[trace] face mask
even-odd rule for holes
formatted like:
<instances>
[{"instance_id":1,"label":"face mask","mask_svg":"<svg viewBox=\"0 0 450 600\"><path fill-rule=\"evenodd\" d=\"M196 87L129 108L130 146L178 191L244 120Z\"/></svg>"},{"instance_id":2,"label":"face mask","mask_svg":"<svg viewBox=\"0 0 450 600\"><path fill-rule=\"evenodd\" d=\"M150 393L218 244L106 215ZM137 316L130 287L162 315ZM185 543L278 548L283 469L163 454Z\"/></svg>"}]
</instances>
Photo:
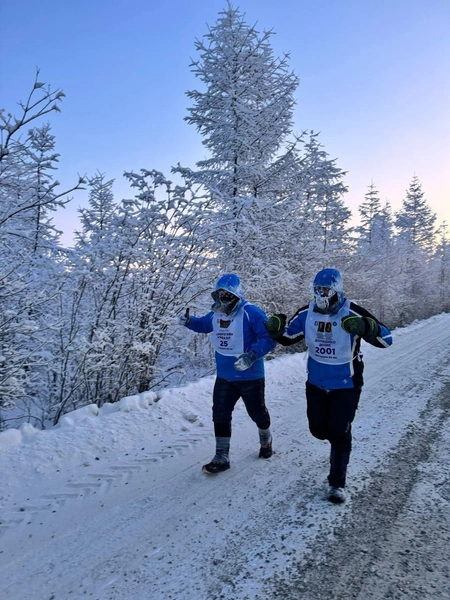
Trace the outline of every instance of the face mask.
<instances>
[{"instance_id":1,"label":"face mask","mask_svg":"<svg viewBox=\"0 0 450 600\"><path fill-rule=\"evenodd\" d=\"M322 286L314 286L314 301L318 309L325 313L331 311L333 307L336 303L338 299L337 293L335 291L332 287Z\"/></svg>"},{"instance_id":2,"label":"face mask","mask_svg":"<svg viewBox=\"0 0 450 600\"><path fill-rule=\"evenodd\" d=\"M231 313L234 308L239 300L240 299L227 290L220 289L213 292L212 296L215 301L215 305L217 306L216 310L222 312L227 315Z\"/></svg>"}]
</instances>

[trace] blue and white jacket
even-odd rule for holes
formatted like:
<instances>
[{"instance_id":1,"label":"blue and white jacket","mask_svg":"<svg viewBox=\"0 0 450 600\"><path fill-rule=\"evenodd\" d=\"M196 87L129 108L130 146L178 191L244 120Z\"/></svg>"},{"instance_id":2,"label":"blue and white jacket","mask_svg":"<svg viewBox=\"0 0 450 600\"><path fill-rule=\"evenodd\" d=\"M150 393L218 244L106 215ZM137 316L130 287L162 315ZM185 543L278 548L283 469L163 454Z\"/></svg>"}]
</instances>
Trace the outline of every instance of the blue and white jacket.
<instances>
[{"instance_id":1,"label":"blue and white jacket","mask_svg":"<svg viewBox=\"0 0 450 600\"><path fill-rule=\"evenodd\" d=\"M313 302L299 309L287 326L282 336L277 338L277 342L285 346L293 345L304 338L308 349L307 369L308 373L308 382L322 389L329 390L347 388L361 388L363 384L363 375L364 365L360 351L361 337L346 333L341 326L341 319L348 315L357 315L363 317L369 317L375 320L379 326L378 336L367 343L380 348L386 348L392 344L392 335L389 329L366 310L355 303L344 298L342 303L331 314L324 314L317 311Z\"/></svg>"},{"instance_id":2,"label":"blue and white jacket","mask_svg":"<svg viewBox=\"0 0 450 600\"><path fill-rule=\"evenodd\" d=\"M276 343L269 336L264 324L268 319L263 310L245 300L239 280L236 275L228 275L223 277L217 282L216 289L225 289L238 297L239 301L233 310L229 315L213 311L201 317L191 317L186 327L198 333L211 334L211 342L215 350L217 376L229 381L248 380L264 378L264 356L275 347ZM255 352L257 359L250 368L240 372L234 368L234 364L240 355L251 351Z\"/></svg>"}]
</instances>

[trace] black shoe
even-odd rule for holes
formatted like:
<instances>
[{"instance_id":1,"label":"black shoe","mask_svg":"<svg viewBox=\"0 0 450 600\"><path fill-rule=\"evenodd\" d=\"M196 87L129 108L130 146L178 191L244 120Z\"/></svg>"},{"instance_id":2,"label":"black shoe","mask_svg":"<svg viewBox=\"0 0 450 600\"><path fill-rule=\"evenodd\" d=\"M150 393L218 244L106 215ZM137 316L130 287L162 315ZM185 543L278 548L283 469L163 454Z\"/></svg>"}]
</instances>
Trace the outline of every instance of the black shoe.
<instances>
[{"instance_id":1,"label":"black shoe","mask_svg":"<svg viewBox=\"0 0 450 600\"><path fill-rule=\"evenodd\" d=\"M346 497L345 490L342 488L330 486L328 492L328 500L334 503L344 503L346 499Z\"/></svg>"},{"instance_id":2,"label":"black shoe","mask_svg":"<svg viewBox=\"0 0 450 600\"><path fill-rule=\"evenodd\" d=\"M210 474L216 474L227 470L231 467L230 466L229 462L224 463L222 462L214 461L214 460L209 463L205 465L203 465L202 470Z\"/></svg>"},{"instance_id":3,"label":"black shoe","mask_svg":"<svg viewBox=\"0 0 450 600\"><path fill-rule=\"evenodd\" d=\"M273 453L272 450L272 443L269 443L269 444L261 446L260 449L259 454L259 458L267 459L271 457Z\"/></svg>"}]
</instances>

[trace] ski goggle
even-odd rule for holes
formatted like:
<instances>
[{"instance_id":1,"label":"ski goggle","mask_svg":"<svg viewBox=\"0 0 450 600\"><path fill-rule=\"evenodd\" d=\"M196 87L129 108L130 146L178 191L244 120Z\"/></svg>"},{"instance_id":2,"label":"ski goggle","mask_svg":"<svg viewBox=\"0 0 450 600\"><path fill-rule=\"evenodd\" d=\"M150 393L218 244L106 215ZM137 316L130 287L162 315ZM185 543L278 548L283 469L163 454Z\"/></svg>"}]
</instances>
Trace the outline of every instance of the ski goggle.
<instances>
[{"instance_id":1,"label":"ski goggle","mask_svg":"<svg viewBox=\"0 0 450 600\"><path fill-rule=\"evenodd\" d=\"M228 291L223 289L220 289L215 291L211 294L214 300L218 300L222 303L228 303L233 301L237 299L235 295Z\"/></svg>"},{"instance_id":2,"label":"ski goggle","mask_svg":"<svg viewBox=\"0 0 450 600\"><path fill-rule=\"evenodd\" d=\"M237 297L233 294L225 290L218 290L218 297L221 302L229 302L235 299Z\"/></svg>"}]
</instances>

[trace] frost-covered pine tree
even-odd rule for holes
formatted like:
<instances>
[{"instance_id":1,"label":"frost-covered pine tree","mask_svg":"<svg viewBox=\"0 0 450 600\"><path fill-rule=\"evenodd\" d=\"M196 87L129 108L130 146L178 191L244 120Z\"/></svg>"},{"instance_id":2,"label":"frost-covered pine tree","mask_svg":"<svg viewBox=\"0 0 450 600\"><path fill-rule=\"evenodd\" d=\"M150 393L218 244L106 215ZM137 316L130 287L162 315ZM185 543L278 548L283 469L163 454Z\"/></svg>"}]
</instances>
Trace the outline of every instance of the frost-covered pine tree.
<instances>
[{"instance_id":1,"label":"frost-covered pine tree","mask_svg":"<svg viewBox=\"0 0 450 600\"><path fill-rule=\"evenodd\" d=\"M417 176L414 176L406 192L406 196L403 201L401 209L396 214L395 225L398 237L402 239L414 247L429 251L433 249L435 234L435 226L436 216L432 211L425 198L425 195L422 189L422 185Z\"/></svg>"},{"instance_id":2,"label":"frost-covered pine tree","mask_svg":"<svg viewBox=\"0 0 450 600\"><path fill-rule=\"evenodd\" d=\"M272 31L260 33L245 21L245 17L229 3L215 24L195 46L201 57L192 63L193 71L203 84L203 89L188 91L188 97L195 102L185 120L196 126L210 155L197 163L197 170L179 167L175 171L184 175L186 179L203 187L210 196L215 211L205 225L210 230L211 252L219 271L234 270L245 280L249 298L267 307L294 302L300 292L306 293L305 283L315 270L331 259L335 265L345 254L344 235L350 212L343 204L342 197L346 190L343 180L344 174L322 149L315 134L311 132L309 141L305 142L306 133L296 137L292 132L293 114L298 78L289 68L289 54L276 59L271 46Z\"/></svg>"},{"instance_id":3,"label":"frost-covered pine tree","mask_svg":"<svg viewBox=\"0 0 450 600\"><path fill-rule=\"evenodd\" d=\"M278 162L279 170L272 169L292 129L293 109L295 104L294 93L298 85L298 79L288 66L289 56L275 57L270 42L273 31L259 33L254 26L249 26L240 12L229 4L221 13L216 23L202 39L195 42L200 58L192 63L192 70L204 85L204 90L191 90L186 94L194 103L186 120L197 128L211 156L198 162L196 170L177 168L189 179L203 186L208 192L215 206L214 241L218 262L224 269L238 269L244 265L240 261L245 247L245 267L246 271L259 250L257 246L261 223L267 204L274 201L274 195L267 194L269 189L276 195L275 175L279 181L283 175L283 163Z\"/></svg>"},{"instance_id":4,"label":"frost-covered pine tree","mask_svg":"<svg viewBox=\"0 0 450 600\"><path fill-rule=\"evenodd\" d=\"M379 193L375 186L374 182L372 181L365 196L365 200L358 208L360 216L360 225L356 229L358 236L358 242L360 247L367 246L370 248L374 242L374 231L377 227L377 223L381 215L381 202L379 198Z\"/></svg>"},{"instance_id":5,"label":"frost-covered pine tree","mask_svg":"<svg viewBox=\"0 0 450 600\"><path fill-rule=\"evenodd\" d=\"M374 313L382 320L390 324L392 316L392 306L397 297L395 286L395 256L393 250L393 228L392 215L389 202L382 206L379 197L379 193L372 181L364 198L364 202L359 206L360 225L354 229L358 235L348 268L349 280L348 293Z\"/></svg>"},{"instance_id":6,"label":"frost-covered pine tree","mask_svg":"<svg viewBox=\"0 0 450 600\"><path fill-rule=\"evenodd\" d=\"M436 217L428 205L419 179L415 175L407 191L400 210L396 213L395 226L397 234L395 248L397 258L400 264L396 283L399 289L398 303L399 309L399 319L401 323L408 323L414 318L423 319L433 314L433 307L424 299L433 293L435 284L430 267L434 246Z\"/></svg>"},{"instance_id":7,"label":"frost-covered pine tree","mask_svg":"<svg viewBox=\"0 0 450 600\"><path fill-rule=\"evenodd\" d=\"M347 252L346 246L345 235L347 231L347 224L351 216L351 211L345 206L343 198L348 189L344 182L346 172L341 170L336 163L336 159L331 159L318 139L318 134L311 131L305 145L304 155L302 161L302 174L307 202L313 218L320 232L320 237L322 260L326 262L329 255L335 262Z\"/></svg>"},{"instance_id":8,"label":"frost-covered pine tree","mask_svg":"<svg viewBox=\"0 0 450 600\"><path fill-rule=\"evenodd\" d=\"M374 247L386 255L389 251L392 245L394 234L394 225L391 204L387 199L380 211L374 216L372 231L372 240Z\"/></svg>"}]
</instances>

